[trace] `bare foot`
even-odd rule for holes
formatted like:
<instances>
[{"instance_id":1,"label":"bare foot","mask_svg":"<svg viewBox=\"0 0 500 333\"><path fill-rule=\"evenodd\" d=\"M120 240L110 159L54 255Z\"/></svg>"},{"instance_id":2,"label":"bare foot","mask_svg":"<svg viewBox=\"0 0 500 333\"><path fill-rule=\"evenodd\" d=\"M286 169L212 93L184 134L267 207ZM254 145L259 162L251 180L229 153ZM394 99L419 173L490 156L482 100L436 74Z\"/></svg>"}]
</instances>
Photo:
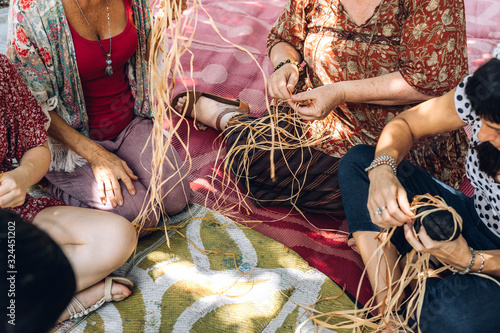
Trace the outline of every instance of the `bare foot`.
<instances>
[{"instance_id":1,"label":"bare foot","mask_svg":"<svg viewBox=\"0 0 500 333\"><path fill-rule=\"evenodd\" d=\"M191 114L192 118L212 128L216 129L216 120L219 114L228 108L235 108L235 106L218 102L212 99L202 96L197 100L195 105ZM230 119L235 115L240 113L236 112L231 112L226 114L221 118L220 123L220 127L223 131L226 128L228 120ZM184 97L179 98L177 103L174 107L176 111L182 114L184 107L187 102L187 96L182 96Z\"/></svg>"},{"instance_id":2,"label":"bare foot","mask_svg":"<svg viewBox=\"0 0 500 333\"><path fill-rule=\"evenodd\" d=\"M360 254L359 250L357 246L354 238L348 238L348 239L347 243L350 248L357 253Z\"/></svg>"},{"instance_id":3,"label":"bare foot","mask_svg":"<svg viewBox=\"0 0 500 333\"><path fill-rule=\"evenodd\" d=\"M79 292L73 297L77 298L81 302L86 309L93 305L104 297L104 280L91 286L86 289ZM111 289L111 293L113 301L121 301L128 297L132 292L125 286L117 282L113 282ZM70 314L66 308L59 318L60 322L69 319ZM78 313L82 310L77 307L76 308Z\"/></svg>"}]
</instances>

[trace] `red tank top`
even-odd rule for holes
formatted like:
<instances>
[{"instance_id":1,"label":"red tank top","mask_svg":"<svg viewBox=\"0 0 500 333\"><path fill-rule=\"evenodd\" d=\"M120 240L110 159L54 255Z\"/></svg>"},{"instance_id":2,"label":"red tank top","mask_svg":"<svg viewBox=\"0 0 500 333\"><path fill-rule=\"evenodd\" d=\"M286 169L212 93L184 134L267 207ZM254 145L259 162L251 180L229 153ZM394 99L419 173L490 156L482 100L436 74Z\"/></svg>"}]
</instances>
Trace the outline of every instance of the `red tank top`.
<instances>
[{"instance_id":1,"label":"red tank top","mask_svg":"<svg viewBox=\"0 0 500 333\"><path fill-rule=\"evenodd\" d=\"M89 40L82 37L70 26L72 34L80 78L84 94L89 123L90 137L96 140L108 140L116 138L121 131L130 123L134 116L134 100L127 76L127 62L135 52L138 44L138 37L132 21L133 14L130 0L124 0L127 16L127 23L123 32L113 37L111 55L113 75L109 77L105 75L106 58L98 42ZM110 45L110 39L104 39L100 41L105 51L109 53Z\"/></svg>"}]
</instances>

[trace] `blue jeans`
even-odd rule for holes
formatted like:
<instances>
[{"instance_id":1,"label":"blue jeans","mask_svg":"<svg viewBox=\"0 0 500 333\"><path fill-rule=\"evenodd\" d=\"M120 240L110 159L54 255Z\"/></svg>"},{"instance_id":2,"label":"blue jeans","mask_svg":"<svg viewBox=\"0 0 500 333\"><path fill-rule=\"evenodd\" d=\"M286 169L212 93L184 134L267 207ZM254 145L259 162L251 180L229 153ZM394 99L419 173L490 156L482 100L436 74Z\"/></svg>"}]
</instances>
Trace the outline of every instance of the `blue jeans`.
<instances>
[{"instance_id":1,"label":"blue jeans","mask_svg":"<svg viewBox=\"0 0 500 333\"><path fill-rule=\"evenodd\" d=\"M479 332L499 332L496 307L500 299L500 286L493 281L474 275L453 275L445 278L431 278L427 279L426 291L419 326L422 332ZM475 211L473 199L434 178L430 174L407 161L403 160L398 167L398 178L407 192L410 202L414 195L427 193L441 196L447 204L453 207L463 219L463 227L462 234L470 246L478 250L491 250L500 248L500 238L493 234L484 224ZM350 232L365 231L377 231L381 229L372 223L367 208L369 184L369 179L365 168L369 166L374 157L375 147L364 145L358 145L349 150L339 163L339 183ZM405 238L403 233L399 233L400 236L390 239L403 255L411 248Z\"/></svg>"}]
</instances>

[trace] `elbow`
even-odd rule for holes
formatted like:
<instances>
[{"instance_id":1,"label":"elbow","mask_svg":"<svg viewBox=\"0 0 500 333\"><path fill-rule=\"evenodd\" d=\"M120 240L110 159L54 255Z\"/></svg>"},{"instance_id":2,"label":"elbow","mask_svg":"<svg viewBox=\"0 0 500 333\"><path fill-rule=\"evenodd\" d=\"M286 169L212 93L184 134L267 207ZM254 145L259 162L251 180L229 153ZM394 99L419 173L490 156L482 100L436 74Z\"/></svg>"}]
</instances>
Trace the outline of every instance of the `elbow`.
<instances>
[{"instance_id":1,"label":"elbow","mask_svg":"<svg viewBox=\"0 0 500 333\"><path fill-rule=\"evenodd\" d=\"M416 104L424 102L431 99L435 97L434 95L425 94L419 91L414 88L411 89L414 91L411 97L412 99L413 97L413 102L409 103L412 104Z\"/></svg>"},{"instance_id":2,"label":"elbow","mask_svg":"<svg viewBox=\"0 0 500 333\"><path fill-rule=\"evenodd\" d=\"M421 88L414 85L409 84L405 81L402 85L394 90L399 91L398 96L402 96L401 104L418 104L426 101L435 97L435 94L432 94L432 92Z\"/></svg>"},{"instance_id":3,"label":"elbow","mask_svg":"<svg viewBox=\"0 0 500 333\"><path fill-rule=\"evenodd\" d=\"M44 173L48 172L51 162L51 152L47 141L45 141L41 147L42 147L42 149L43 159L39 159L42 160L46 163L43 164L44 172Z\"/></svg>"}]
</instances>

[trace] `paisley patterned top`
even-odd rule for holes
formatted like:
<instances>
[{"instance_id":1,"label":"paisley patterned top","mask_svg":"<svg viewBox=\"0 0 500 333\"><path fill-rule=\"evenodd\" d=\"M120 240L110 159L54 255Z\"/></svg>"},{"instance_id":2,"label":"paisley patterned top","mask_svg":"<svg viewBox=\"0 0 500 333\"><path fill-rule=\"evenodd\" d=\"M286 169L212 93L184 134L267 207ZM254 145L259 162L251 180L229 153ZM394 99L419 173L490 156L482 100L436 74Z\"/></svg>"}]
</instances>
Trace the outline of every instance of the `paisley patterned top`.
<instances>
[{"instance_id":1,"label":"paisley patterned top","mask_svg":"<svg viewBox=\"0 0 500 333\"><path fill-rule=\"evenodd\" d=\"M13 169L13 160L20 161L25 152L41 145L46 141L47 135L44 126L48 119L14 67L4 54L0 54L0 171L7 172ZM27 194L23 205L11 208L16 213L20 215L27 221L31 222L37 213L50 206L64 205L59 199L49 198L34 198Z\"/></svg>"},{"instance_id":2,"label":"paisley patterned top","mask_svg":"<svg viewBox=\"0 0 500 333\"><path fill-rule=\"evenodd\" d=\"M438 96L454 88L467 73L467 57L464 4L462 0L381 0L372 17L360 25L355 24L346 12L340 0L289 0L268 37L268 51L278 42L287 42L297 49L305 61L305 69L297 87L298 91L340 81L370 78L399 71L408 84L418 91L427 95ZM351 146L362 143L374 145L384 126L399 113L412 105L391 106L346 103L335 110L324 120L314 122L309 135L324 139L316 148L336 157L342 157ZM463 163L467 150L467 139L463 130L438 137L430 138L414 147L408 158L438 178L457 188L464 175Z\"/></svg>"},{"instance_id":3,"label":"paisley patterned top","mask_svg":"<svg viewBox=\"0 0 500 333\"><path fill-rule=\"evenodd\" d=\"M88 136L88 119L71 33L61 0L14 0L11 6L9 14L9 27L7 51L7 55L16 67L45 112L54 111L59 115L71 126L84 135ZM147 37L150 31L149 10L149 0L131 0L134 13L134 22L139 40L138 47L134 56L130 59L128 67L128 78L135 101L134 111L138 115L150 117L150 112L146 56ZM51 170L64 170L69 172L73 171L75 166L85 164L85 159L53 140L49 140L52 156Z\"/></svg>"}]
</instances>

